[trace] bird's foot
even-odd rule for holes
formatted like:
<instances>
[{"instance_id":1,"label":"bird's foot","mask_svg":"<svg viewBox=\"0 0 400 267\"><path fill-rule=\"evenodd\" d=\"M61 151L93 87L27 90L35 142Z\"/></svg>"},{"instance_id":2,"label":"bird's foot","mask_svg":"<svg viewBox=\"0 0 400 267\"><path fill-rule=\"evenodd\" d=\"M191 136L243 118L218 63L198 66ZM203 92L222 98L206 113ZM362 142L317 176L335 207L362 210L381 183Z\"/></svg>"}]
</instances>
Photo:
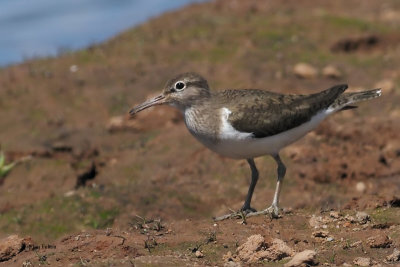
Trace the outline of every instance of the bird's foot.
<instances>
[{"instance_id":1,"label":"bird's foot","mask_svg":"<svg viewBox=\"0 0 400 267\"><path fill-rule=\"evenodd\" d=\"M282 217L279 213L279 209L278 205L274 204L271 205L271 206L266 209L261 211L257 211L254 209L250 207L246 209L243 207L238 211L218 217L214 217L214 221L220 221L228 219L241 219L245 222L247 217L250 217L262 215L267 215L272 219L276 219Z\"/></svg>"},{"instance_id":2,"label":"bird's foot","mask_svg":"<svg viewBox=\"0 0 400 267\"><path fill-rule=\"evenodd\" d=\"M256 212L252 212L247 214L246 217L251 217L261 215L269 215L271 219L275 219L281 217L279 214L279 209L278 205L277 205L273 203L270 207L264 210Z\"/></svg>"},{"instance_id":3,"label":"bird's foot","mask_svg":"<svg viewBox=\"0 0 400 267\"><path fill-rule=\"evenodd\" d=\"M257 210L249 206L245 206L245 204L238 212L242 211L243 213L248 214L253 212L257 212Z\"/></svg>"},{"instance_id":4,"label":"bird's foot","mask_svg":"<svg viewBox=\"0 0 400 267\"><path fill-rule=\"evenodd\" d=\"M252 213L257 212L254 208L248 207L243 206L239 211L236 211L230 210L233 211L229 214L224 215L217 217L213 217L214 221L220 221L228 219L242 219L244 222L247 215Z\"/></svg>"}]
</instances>

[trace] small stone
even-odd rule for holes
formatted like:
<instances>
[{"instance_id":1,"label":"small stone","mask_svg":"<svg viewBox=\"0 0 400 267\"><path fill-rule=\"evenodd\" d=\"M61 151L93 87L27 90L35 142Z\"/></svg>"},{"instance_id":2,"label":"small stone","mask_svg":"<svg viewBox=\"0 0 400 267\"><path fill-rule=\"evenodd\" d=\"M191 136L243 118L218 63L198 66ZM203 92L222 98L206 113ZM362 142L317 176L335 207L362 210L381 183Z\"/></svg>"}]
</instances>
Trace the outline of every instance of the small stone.
<instances>
[{"instance_id":1,"label":"small stone","mask_svg":"<svg viewBox=\"0 0 400 267\"><path fill-rule=\"evenodd\" d=\"M64 194L65 197L70 197L74 195L75 195L76 191L75 190L71 190L65 193Z\"/></svg>"},{"instance_id":2,"label":"small stone","mask_svg":"<svg viewBox=\"0 0 400 267\"><path fill-rule=\"evenodd\" d=\"M289 262L284 265L285 267L289 267L302 266L303 264L307 266L314 265L315 255L316 257L316 252L313 250L304 250L304 251L297 253Z\"/></svg>"},{"instance_id":3,"label":"small stone","mask_svg":"<svg viewBox=\"0 0 400 267\"><path fill-rule=\"evenodd\" d=\"M338 79L342 77L342 73L335 67L331 65L327 65L329 66L324 67L322 71L322 75L328 78Z\"/></svg>"},{"instance_id":4,"label":"small stone","mask_svg":"<svg viewBox=\"0 0 400 267\"><path fill-rule=\"evenodd\" d=\"M314 215L309 219L309 225L314 228L319 228L320 226L320 222L319 218Z\"/></svg>"},{"instance_id":5,"label":"small stone","mask_svg":"<svg viewBox=\"0 0 400 267\"><path fill-rule=\"evenodd\" d=\"M361 244L362 246L362 241L360 240L355 242L354 242L347 247L350 248L355 248L360 246Z\"/></svg>"},{"instance_id":6,"label":"small stone","mask_svg":"<svg viewBox=\"0 0 400 267\"><path fill-rule=\"evenodd\" d=\"M366 190L366 186L364 182L358 182L356 185L356 190L361 193L364 193Z\"/></svg>"},{"instance_id":7,"label":"small stone","mask_svg":"<svg viewBox=\"0 0 400 267\"><path fill-rule=\"evenodd\" d=\"M242 266L240 262L229 261L224 263L224 267L240 267Z\"/></svg>"},{"instance_id":8,"label":"small stone","mask_svg":"<svg viewBox=\"0 0 400 267\"><path fill-rule=\"evenodd\" d=\"M395 248L392 254L386 257L386 260L390 262L393 262L400 261L400 250L399 250L396 248Z\"/></svg>"},{"instance_id":9,"label":"small stone","mask_svg":"<svg viewBox=\"0 0 400 267\"><path fill-rule=\"evenodd\" d=\"M69 69L71 73L77 72L79 69L77 65L71 65Z\"/></svg>"},{"instance_id":10,"label":"small stone","mask_svg":"<svg viewBox=\"0 0 400 267\"><path fill-rule=\"evenodd\" d=\"M318 73L317 69L310 65L311 64L303 63L299 63L295 65L293 70L295 75L300 78L307 79L311 79L316 77Z\"/></svg>"},{"instance_id":11,"label":"small stone","mask_svg":"<svg viewBox=\"0 0 400 267\"><path fill-rule=\"evenodd\" d=\"M353 263L358 266L370 266L371 264L371 260L370 258L358 257L353 260Z\"/></svg>"},{"instance_id":12,"label":"small stone","mask_svg":"<svg viewBox=\"0 0 400 267\"><path fill-rule=\"evenodd\" d=\"M312 233L312 237L315 237L324 238L328 237L329 233L328 231L321 230L319 231L315 231Z\"/></svg>"},{"instance_id":13,"label":"small stone","mask_svg":"<svg viewBox=\"0 0 400 267\"><path fill-rule=\"evenodd\" d=\"M328 237L326 240L329 242L334 241L334 238L332 237Z\"/></svg>"},{"instance_id":14,"label":"small stone","mask_svg":"<svg viewBox=\"0 0 400 267\"><path fill-rule=\"evenodd\" d=\"M363 224L367 223L370 219L370 216L365 212L357 212L356 215L356 219L358 223Z\"/></svg>"},{"instance_id":15,"label":"small stone","mask_svg":"<svg viewBox=\"0 0 400 267\"><path fill-rule=\"evenodd\" d=\"M204 254L199 250L198 250L195 252L195 256L198 258L200 258L204 257Z\"/></svg>"},{"instance_id":16,"label":"small stone","mask_svg":"<svg viewBox=\"0 0 400 267\"><path fill-rule=\"evenodd\" d=\"M337 219L341 216L340 215L339 212L335 211L331 211L329 215L330 215L330 217Z\"/></svg>"},{"instance_id":17,"label":"small stone","mask_svg":"<svg viewBox=\"0 0 400 267\"><path fill-rule=\"evenodd\" d=\"M355 217L350 215L346 215L345 218L348 222L353 223L357 222L356 218Z\"/></svg>"},{"instance_id":18,"label":"small stone","mask_svg":"<svg viewBox=\"0 0 400 267\"><path fill-rule=\"evenodd\" d=\"M290 256L294 254L293 250L287 246L285 242L279 239L274 239L266 241L262 235L258 234L249 237L246 242L237 248L236 252L241 261L249 263L255 263L263 260L270 261L277 261L283 258Z\"/></svg>"},{"instance_id":19,"label":"small stone","mask_svg":"<svg viewBox=\"0 0 400 267\"><path fill-rule=\"evenodd\" d=\"M352 265L348 263L343 263L342 266L347 267L351 267Z\"/></svg>"},{"instance_id":20,"label":"small stone","mask_svg":"<svg viewBox=\"0 0 400 267\"><path fill-rule=\"evenodd\" d=\"M389 248L392 243L392 240L389 239L387 235L376 235L378 236L369 237L367 240L367 244L372 248Z\"/></svg>"},{"instance_id":21,"label":"small stone","mask_svg":"<svg viewBox=\"0 0 400 267\"><path fill-rule=\"evenodd\" d=\"M390 8L386 8L388 9L383 10L380 14L379 18L385 22L396 23L400 21L400 12L396 10Z\"/></svg>"}]
</instances>

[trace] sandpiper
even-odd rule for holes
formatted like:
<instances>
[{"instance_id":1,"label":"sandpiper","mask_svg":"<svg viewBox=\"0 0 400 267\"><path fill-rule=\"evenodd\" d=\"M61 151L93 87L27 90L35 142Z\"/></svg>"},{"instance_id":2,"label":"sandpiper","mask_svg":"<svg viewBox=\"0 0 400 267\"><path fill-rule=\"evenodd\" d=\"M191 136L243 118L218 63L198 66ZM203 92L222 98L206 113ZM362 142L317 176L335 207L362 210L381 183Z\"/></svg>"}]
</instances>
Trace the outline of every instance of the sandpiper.
<instances>
[{"instance_id":1,"label":"sandpiper","mask_svg":"<svg viewBox=\"0 0 400 267\"><path fill-rule=\"evenodd\" d=\"M168 81L161 94L133 108L130 112L130 116L152 106L166 104L176 107L182 112L186 126L191 134L199 141L211 150L223 156L236 159L246 159L251 169L251 181L245 201L239 212L248 216L263 214L269 214L273 217L277 217L279 213L279 196L286 169L279 155L280 150L302 137L315 128L324 119L329 115L341 110L355 108L352 104L381 96L381 89L350 93L344 93L348 86L344 84L310 95L288 95L257 89L245 89L227 90L212 92L205 78L195 73L183 73ZM250 206L252 197L259 175L254 158L270 154L277 163L277 182L272 204L268 209L258 212ZM218 220L239 215L237 213L220 216Z\"/></svg>"}]
</instances>

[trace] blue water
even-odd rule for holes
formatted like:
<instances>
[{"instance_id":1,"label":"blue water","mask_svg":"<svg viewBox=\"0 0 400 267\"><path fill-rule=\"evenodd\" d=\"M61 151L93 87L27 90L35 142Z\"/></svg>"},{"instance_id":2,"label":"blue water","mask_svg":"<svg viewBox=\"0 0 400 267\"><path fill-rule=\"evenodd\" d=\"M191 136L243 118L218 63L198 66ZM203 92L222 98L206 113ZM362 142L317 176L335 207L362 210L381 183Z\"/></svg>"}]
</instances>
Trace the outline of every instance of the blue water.
<instances>
[{"instance_id":1,"label":"blue water","mask_svg":"<svg viewBox=\"0 0 400 267\"><path fill-rule=\"evenodd\" d=\"M26 59L47 56L53 56L63 51L83 48L91 44L103 41L130 27L169 10L175 9L193 2L201 2L205 0L75 0L0 0L0 66L4 66L22 61Z\"/></svg>"}]
</instances>

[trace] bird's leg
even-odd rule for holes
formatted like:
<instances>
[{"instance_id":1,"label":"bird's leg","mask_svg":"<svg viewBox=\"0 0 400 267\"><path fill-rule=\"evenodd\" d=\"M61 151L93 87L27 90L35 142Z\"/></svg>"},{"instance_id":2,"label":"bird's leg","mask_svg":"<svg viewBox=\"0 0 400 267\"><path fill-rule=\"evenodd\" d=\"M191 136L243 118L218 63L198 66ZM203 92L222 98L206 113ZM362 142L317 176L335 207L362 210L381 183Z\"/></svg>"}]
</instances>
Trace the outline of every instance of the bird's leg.
<instances>
[{"instance_id":1,"label":"bird's leg","mask_svg":"<svg viewBox=\"0 0 400 267\"><path fill-rule=\"evenodd\" d=\"M257 211L244 214L243 215L243 211L222 216L214 219L217 221L226 219L231 218L240 218L244 216L249 217L260 215L264 215L269 214L273 218L277 218L279 214L279 197L282 183L286 172L286 168L278 154L272 156L278 164L277 172L277 183L272 204L269 208L261 211ZM250 206L251 197L256 183L258 178L258 172L256 168L253 160L252 159L248 161L252 170L252 182L249 188L249 192L245 202L245 206L247 202ZM251 161L253 161L254 166L257 175L255 176L254 175L253 169ZM253 177L256 177L254 180Z\"/></svg>"},{"instance_id":2,"label":"bird's leg","mask_svg":"<svg viewBox=\"0 0 400 267\"><path fill-rule=\"evenodd\" d=\"M256 210L252 208L251 207L251 202L253 193L259 177L259 173L257 169L253 158L247 160L251 170L251 181L245 201L241 209L237 212L233 212L229 214L214 218L215 221L226 220L224 219L235 218L239 218L239 219L249 214L256 212Z\"/></svg>"},{"instance_id":3,"label":"bird's leg","mask_svg":"<svg viewBox=\"0 0 400 267\"><path fill-rule=\"evenodd\" d=\"M251 202L253 193L259 177L259 173L255 164L254 159L250 158L252 159L247 159L247 161L251 169L251 181L246 198L241 210L242 211L245 213L255 212L256 210L252 208L251 207Z\"/></svg>"},{"instance_id":4,"label":"bird's leg","mask_svg":"<svg viewBox=\"0 0 400 267\"><path fill-rule=\"evenodd\" d=\"M286 172L286 168L281 159L278 153L277 155L273 155L273 157L277 163L278 164L277 173L278 176L276 188L272 204L270 207L262 211L256 212L254 212L247 214L247 217L255 216L257 215L270 214L272 218L277 218L279 214L279 197L282 183Z\"/></svg>"},{"instance_id":5,"label":"bird's leg","mask_svg":"<svg viewBox=\"0 0 400 267\"><path fill-rule=\"evenodd\" d=\"M285 174L286 174L286 168L281 159L279 155L280 154L277 154L273 156L273 157L277 163L278 164L277 173L278 176L276 188L274 195L273 201L271 206L267 209L273 217L277 217L279 213L279 199L281 188Z\"/></svg>"}]
</instances>

